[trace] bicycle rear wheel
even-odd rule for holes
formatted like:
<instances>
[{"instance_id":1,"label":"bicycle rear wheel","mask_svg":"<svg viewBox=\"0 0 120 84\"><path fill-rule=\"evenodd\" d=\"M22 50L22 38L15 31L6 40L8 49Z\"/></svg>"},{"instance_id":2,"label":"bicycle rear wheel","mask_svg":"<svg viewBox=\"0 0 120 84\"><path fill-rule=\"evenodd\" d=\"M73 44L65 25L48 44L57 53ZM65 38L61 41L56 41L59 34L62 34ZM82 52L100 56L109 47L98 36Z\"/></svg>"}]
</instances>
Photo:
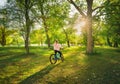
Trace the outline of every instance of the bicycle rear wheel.
<instances>
[{"instance_id":1,"label":"bicycle rear wheel","mask_svg":"<svg viewBox=\"0 0 120 84\"><path fill-rule=\"evenodd\" d=\"M62 53L61 58L62 63L64 61L64 57Z\"/></svg>"},{"instance_id":2,"label":"bicycle rear wheel","mask_svg":"<svg viewBox=\"0 0 120 84\"><path fill-rule=\"evenodd\" d=\"M56 60L54 55L56 54L51 54L49 58L51 64L55 64L57 62L57 58Z\"/></svg>"}]
</instances>

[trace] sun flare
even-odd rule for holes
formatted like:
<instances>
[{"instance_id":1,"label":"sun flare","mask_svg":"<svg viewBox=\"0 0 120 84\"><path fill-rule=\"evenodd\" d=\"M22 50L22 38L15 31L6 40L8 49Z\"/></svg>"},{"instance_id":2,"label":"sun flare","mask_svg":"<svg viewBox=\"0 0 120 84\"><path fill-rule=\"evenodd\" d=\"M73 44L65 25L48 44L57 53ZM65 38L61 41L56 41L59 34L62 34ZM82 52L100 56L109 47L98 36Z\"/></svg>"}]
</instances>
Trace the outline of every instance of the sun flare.
<instances>
[{"instance_id":1,"label":"sun flare","mask_svg":"<svg viewBox=\"0 0 120 84\"><path fill-rule=\"evenodd\" d=\"M77 30L77 34L81 34L82 28L84 28L86 24L86 20L80 17L75 21L74 28Z\"/></svg>"}]
</instances>

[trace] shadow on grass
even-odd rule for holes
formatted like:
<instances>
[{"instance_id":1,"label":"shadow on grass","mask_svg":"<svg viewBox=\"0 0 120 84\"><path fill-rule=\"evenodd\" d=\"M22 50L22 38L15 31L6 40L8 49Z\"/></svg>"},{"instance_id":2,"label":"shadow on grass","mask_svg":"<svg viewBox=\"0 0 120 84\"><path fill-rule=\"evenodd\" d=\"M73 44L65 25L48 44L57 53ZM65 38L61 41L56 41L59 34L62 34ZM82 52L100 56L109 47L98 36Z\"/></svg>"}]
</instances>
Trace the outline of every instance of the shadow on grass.
<instances>
[{"instance_id":1,"label":"shadow on grass","mask_svg":"<svg viewBox=\"0 0 120 84\"><path fill-rule=\"evenodd\" d=\"M91 57L87 56L86 63L87 65L82 67L77 71L73 74L70 75L66 78L57 78L55 84L60 84L60 82L66 82L66 84L119 84L120 82L120 68L119 64L110 63L112 62L106 58L102 59L104 58L100 59L102 58L99 59L93 56L94 57Z\"/></svg>"},{"instance_id":2,"label":"shadow on grass","mask_svg":"<svg viewBox=\"0 0 120 84\"><path fill-rule=\"evenodd\" d=\"M19 54L19 56L17 52L17 54L12 54L14 53L11 54L6 56L6 58L2 59L0 59L0 66L1 68L7 66L8 66L9 62L10 63L16 62L26 57L25 54Z\"/></svg>"},{"instance_id":3,"label":"shadow on grass","mask_svg":"<svg viewBox=\"0 0 120 84\"><path fill-rule=\"evenodd\" d=\"M76 69L75 73L68 75L70 76L65 77L61 76L62 77L57 77L54 82L54 84L119 84L120 82L120 69L119 62L120 64L119 60L120 59L119 57L119 53L115 51L117 50L118 51L120 50L116 49L111 49L107 48L109 49L103 48L98 48L96 49L100 52L98 53L96 53L91 55L87 55L83 56L84 57L83 59L79 59L80 56L81 58L83 57L79 54L81 52L71 52L71 56L70 54L69 57L65 58L67 59L65 63L66 63L70 63L68 64L73 66L69 68L69 70L74 68L75 71ZM84 61L85 65L83 67L80 63L80 62L83 63ZM65 65L67 64L63 64Z\"/></svg>"},{"instance_id":4,"label":"shadow on grass","mask_svg":"<svg viewBox=\"0 0 120 84\"><path fill-rule=\"evenodd\" d=\"M39 80L40 79L41 79L53 69L60 64L55 64L57 65L49 65L44 68L40 71L32 75L25 79L21 82L18 84L33 84Z\"/></svg>"},{"instance_id":5,"label":"shadow on grass","mask_svg":"<svg viewBox=\"0 0 120 84\"><path fill-rule=\"evenodd\" d=\"M28 56L24 53L14 53L10 54L6 54L6 58L2 59L0 59L0 63L2 63L7 62L5 63L10 62L16 62L24 58L29 57L29 56ZM36 54L32 53L28 55L31 55L31 58L33 54L34 55ZM4 55L4 57L5 57L5 56Z\"/></svg>"},{"instance_id":6,"label":"shadow on grass","mask_svg":"<svg viewBox=\"0 0 120 84\"><path fill-rule=\"evenodd\" d=\"M21 66L22 66L23 63L25 63L20 60L24 60L30 58L30 60L35 59L35 58L38 59L42 57L43 56L39 56L34 53L32 53L28 55L27 55L24 53L13 53L8 55L7 53L7 56L3 58L0 58L0 68L3 68L11 65L15 66L19 64L20 65L19 63L21 63ZM29 62L30 65L32 63L28 61L24 61L27 63ZM46 58L45 56L44 58Z\"/></svg>"},{"instance_id":7,"label":"shadow on grass","mask_svg":"<svg viewBox=\"0 0 120 84\"><path fill-rule=\"evenodd\" d=\"M119 82L120 74L119 70L120 70L119 62L119 50L117 50L118 52L114 52L116 51L116 49L102 48L97 48L96 50L100 52L91 56L86 55L83 51L85 51L84 48L72 48L68 49L64 49L63 54L66 53L65 60L62 64L58 66L58 64L56 65L49 65L44 68L41 70L36 70L39 72L36 72L25 79L19 79L22 80L19 84L41 84L40 80L45 80L45 82L45 83L50 84L118 84ZM10 57L3 60L1 60L0 65L1 67L6 66L10 63L13 63L12 66L14 63L18 63L21 65L19 65L22 72L26 72L40 66L41 65L45 65L46 61L48 61L47 55L44 55L51 53L48 49L44 48L42 49L34 47L32 47L32 52L36 53L31 55L30 56L30 60L19 62L19 61L23 59L28 58L28 56L24 57L25 55L21 53L12 53L12 55L9 55ZM47 74L51 76L50 72L54 70L53 69L57 66L58 69L62 68L61 75L56 77L56 74L52 74L52 78L53 76L55 80L56 81L48 82L52 80L46 81L45 79ZM62 73L64 72L65 73L72 69L74 72L75 73L69 72L72 73L68 75L68 74L64 77ZM10 82L6 82L9 83L12 81L13 81L14 76L12 76L11 75L10 80L11 78ZM15 77L18 77L20 75L16 72L15 74ZM59 72L56 73L60 74ZM9 80L9 77L8 79L5 80ZM7 64L4 63L7 62ZM6 84L5 83L1 83L4 84ZM18 74L17 76L16 75L17 74ZM1 78L0 80L2 80ZM42 84L44 84L43 82ZM3 64L5 65L2 65ZM24 65L26 66L23 66ZM23 78L23 75L22 76Z\"/></svg>"}]
</instances>

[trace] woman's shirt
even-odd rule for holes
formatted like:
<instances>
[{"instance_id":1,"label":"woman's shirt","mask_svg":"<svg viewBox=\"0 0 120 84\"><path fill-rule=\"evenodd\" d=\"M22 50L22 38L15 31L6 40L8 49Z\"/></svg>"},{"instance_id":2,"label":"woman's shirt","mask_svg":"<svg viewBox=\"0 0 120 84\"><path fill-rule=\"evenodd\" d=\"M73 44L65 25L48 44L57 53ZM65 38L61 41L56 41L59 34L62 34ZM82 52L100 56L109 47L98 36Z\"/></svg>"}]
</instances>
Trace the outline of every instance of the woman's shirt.
<instances>
[{"instance_id":1,"label":"woman's shirt","mask_svg":"<svg viewBox=\"0 0 120 84\"><path fill-rule=\"evenodd\" d=\"M57 43L53 43L55 44L52 46L54 46L54 50L60 51L61 45Z\"/></svg>"}]
</instances>

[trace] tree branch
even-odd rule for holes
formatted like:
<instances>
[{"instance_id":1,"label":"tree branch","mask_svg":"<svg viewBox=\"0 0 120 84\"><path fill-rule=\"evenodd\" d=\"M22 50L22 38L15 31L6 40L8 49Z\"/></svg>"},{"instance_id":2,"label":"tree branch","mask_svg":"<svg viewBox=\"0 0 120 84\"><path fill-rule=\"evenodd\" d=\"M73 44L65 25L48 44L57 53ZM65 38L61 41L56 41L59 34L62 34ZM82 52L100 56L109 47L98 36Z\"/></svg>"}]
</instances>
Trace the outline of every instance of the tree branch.
<instances>
[{"instance_id":1,"label":"tree branch","mask_svg":"<svg viewBox=\"0 0 120 84\"><path fill-rule=\"evenodd\" d=\"M73 0L66 0L73 5L74 5L74 6L79 12L83 17L87 17L86 16L81 9L77 6Z\"/></svg>"},{"instance_id":2,"label":"tree branch","mask_svg":"<svg viewBox=\"0 0 120 84\"><path fill-rule=\"evenodd\" d=\"M95 8L91 11L93 12L98 9L101 8L106 7L104 6L99 6Z\"/></svg>"},{"instance_id":3,"label":"tree branch","mask_svg":"<svg viewBox=\"0 0 120 84\"><path fill-rule=\"evenodd\" d=\"M104 8L106 6L99 6L95 8L91 11L93 12L98 9L100 8ZM111 6L116 6L120 7L120 5L108 5L108 7Z\"/></svg>"}]
</instances>

